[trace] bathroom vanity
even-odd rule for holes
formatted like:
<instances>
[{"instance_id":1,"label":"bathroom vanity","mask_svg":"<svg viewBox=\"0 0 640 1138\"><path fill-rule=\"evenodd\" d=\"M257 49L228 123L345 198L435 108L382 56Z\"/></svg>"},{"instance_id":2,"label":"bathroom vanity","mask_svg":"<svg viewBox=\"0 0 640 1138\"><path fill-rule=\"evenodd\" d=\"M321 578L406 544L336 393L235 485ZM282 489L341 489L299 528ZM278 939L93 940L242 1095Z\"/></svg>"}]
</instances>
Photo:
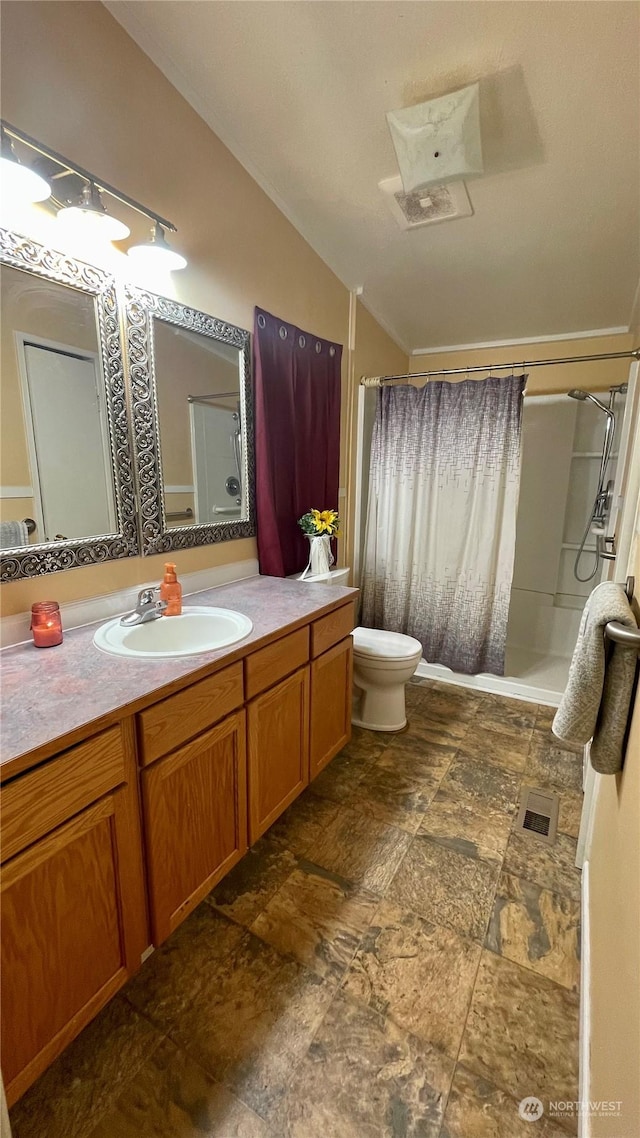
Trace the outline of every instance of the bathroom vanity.
<instances>
[{"instance_id":1,"label":"bathroom vanity","mask_svg":"<svg viewBox=\"0 0 640 1138\"><path fill-rule=\"evenodd\" d=\"M3 704L2 807L2 1072L12 1104L136 971L151 945L157 946L173 931L349 740L355 590L256 577L186 598L185 604L226 606L243 612L254 622L251 634L229 648L185 658L132 660L106 655L93 646L94 627L72 630L58 649L42 650L23 644L2 653Z\"/></svg>"}]
</instances>

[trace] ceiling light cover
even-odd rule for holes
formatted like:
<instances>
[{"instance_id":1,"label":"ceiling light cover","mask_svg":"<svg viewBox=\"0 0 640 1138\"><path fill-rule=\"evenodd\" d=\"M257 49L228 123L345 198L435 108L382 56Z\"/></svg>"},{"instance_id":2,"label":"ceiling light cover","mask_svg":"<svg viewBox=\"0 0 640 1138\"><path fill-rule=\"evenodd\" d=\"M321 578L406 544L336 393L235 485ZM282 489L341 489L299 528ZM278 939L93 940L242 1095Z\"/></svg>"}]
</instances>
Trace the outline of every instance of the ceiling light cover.
<instances>
[{"instance_id":1,"label":"ceiling light cover","mask_svg":"<svg viewBox=\"0 0 640 1138\"><path fill-rule=\"evenodd\" d=\"M22 164L14 153L12 142L8 135L2 130L2 148L0 162L0 191L3 201L17 204L34 203L46 200L51 194L51 188L48 182L28 166Z\"/></svg>"},{"instance_id":2,"label":"ceiling light cover","mask_svg":"<svg viewBox=\"0 0 640 1138\"><path fill-rule=\"evenodd\" d=\"M175 271L185 268L187 264L186 258L171 248L166 240L162 227L156 222L149 241L131 246L127 254L140 264L146 267L160 271Z\"/></svg>"},{"instance_id":3,"label":"ceiling light cover","mask_svg":"<svg viewBox=\"0 0 640 1138\"><path fill-rule=\"evenodd\" d=\"M405 193L410 193L422 187L483 174L479 110L479 83L475 84L455 92L402 110L387 112L386 116L396 153Z\"/></svg>"},{"instance_id":4,"label":"ceiling light cover","mask_svg":"<svg viewBox=\"0 0 640 1138\"><path fill-rule=\"evenodd\" d=\"M131 233L127 225L107 212L102 200L101 195L96 185L92 183L84 187L80 200L75 204L62 207L59 211L57 217L59 222L80 232L98 234L110 241L117 241L125 238Z\"/></svg>"}]
</instances>

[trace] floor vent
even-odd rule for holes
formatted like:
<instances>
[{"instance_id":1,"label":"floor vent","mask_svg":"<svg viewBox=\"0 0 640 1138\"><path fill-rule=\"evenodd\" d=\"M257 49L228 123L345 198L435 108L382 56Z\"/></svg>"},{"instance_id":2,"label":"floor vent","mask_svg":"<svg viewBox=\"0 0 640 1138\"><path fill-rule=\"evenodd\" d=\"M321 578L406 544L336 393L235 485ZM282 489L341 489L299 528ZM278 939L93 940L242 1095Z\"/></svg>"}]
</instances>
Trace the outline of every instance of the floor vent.
<instances>
[{"instance_id":1,"label":"floor vent","mask_svg":"<svg viewBox=\"0 0 640 1138\"><path fill-rule=\"evenodd\" d=\"M522 793L519 812L516 823L516 830L521 831L549 844L554 844L557 830L559 801L557 795L547 791L526 787Z\"/></svg>"}]
</instances>

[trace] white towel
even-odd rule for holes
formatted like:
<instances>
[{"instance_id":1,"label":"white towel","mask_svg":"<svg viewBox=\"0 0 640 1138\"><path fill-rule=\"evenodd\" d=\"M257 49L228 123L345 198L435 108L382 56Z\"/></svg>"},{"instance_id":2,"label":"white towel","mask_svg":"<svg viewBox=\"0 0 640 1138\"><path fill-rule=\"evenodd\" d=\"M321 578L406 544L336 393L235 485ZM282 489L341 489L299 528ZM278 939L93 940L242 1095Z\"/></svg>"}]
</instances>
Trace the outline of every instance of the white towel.
<instances>
[{"instance_id":1,"label":"white towel","mask_svg":"<svg viewBox=\"0 0 640 1138\"><path fill-rule=\"evenodd\" d=\"M7 549L18 548L29 544L29 537L26 522L17 520L19 521L6 521L0 522L0 549Z\"/></svg>"},{"instance_id":2,"label":"white towel","mask_svg":"<svg viewBox=\"0 0 640 1138\"><path fill-rule=\"evenodd\" d=\"M590 759L595 770L601 773L616 773L622 766L624 740L629 714L634 682L637 654L633 648L605 641L604 628L609 621L616 621L632 629L637 629L637 623L622 586L611 582L603 582L594 589L586 603L570 668L567 686L552 725L552 731L561 741L583 745L591 739Z\"/></svg>"}]
</instances>

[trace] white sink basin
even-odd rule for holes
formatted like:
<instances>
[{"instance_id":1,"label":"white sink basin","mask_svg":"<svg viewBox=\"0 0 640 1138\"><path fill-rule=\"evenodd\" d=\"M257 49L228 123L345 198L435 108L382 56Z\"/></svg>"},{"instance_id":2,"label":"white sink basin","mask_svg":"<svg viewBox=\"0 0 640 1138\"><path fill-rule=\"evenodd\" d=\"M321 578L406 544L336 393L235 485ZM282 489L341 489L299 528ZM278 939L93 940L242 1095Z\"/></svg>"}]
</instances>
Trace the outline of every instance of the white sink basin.
<instances>
[{"instance_id":1,"label":"white sink basin","mask_svg":"<svg viewBox=\"0 0 640 1138\"><path fill-rule=\"evenodd\" d=\"M94 635L94 644L105 652L121 656L143 658L178 657L210 651L231 645L247 636L253 627L252 621L242 614L228 609L194 606L184 608L180 616L158 618L139 625L129 626L121 625L119 617L101 626Z\"/></svg>"}]
</instances>

